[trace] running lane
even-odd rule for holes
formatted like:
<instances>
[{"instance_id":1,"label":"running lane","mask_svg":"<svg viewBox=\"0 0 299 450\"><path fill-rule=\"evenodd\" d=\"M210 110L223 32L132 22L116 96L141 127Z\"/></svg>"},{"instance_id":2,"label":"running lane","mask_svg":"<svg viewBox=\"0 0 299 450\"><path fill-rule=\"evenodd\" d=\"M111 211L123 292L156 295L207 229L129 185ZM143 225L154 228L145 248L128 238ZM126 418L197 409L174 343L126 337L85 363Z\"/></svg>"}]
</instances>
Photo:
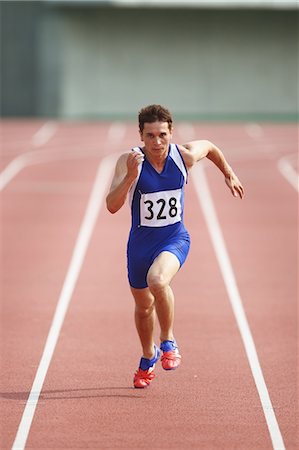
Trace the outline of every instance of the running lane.
<instances>
[{"instance_id":1,"label":"running lane","mask_svg":"<svg viewBox=\"0 0 299 450\"><path fill-rule=\"evenodd\" d=\"M189 259L173 284L176 295L176 335L184 359L179 371L167 373L157 366L157 377L148 390L132 389L132 378L140 357L140 350L133 322L133 303L127 285L125 267L125 251L130 213L126 207L114 216L101 210L45 382L30 431L27 447L39 449L112 448L129 448L271 449L272 445L262 409L243 346L194 187L190 181L186 195L186 223L193 239ZM5 333L7 352L4 359L7 365L2 389L7 415L4 430L6 448L10 448L24 404L27 398L67 268L99 159L95 155L75 161L52 163L52 173L48 166L27 169L18 179L23 198L8 210L8 219L18 212L18 226L7 241L12 251L8 284L17 286L4 307L7 312ZM231 197L216 169L207 168L208 179L244 303L274 406L288 448L295 450L294 405L293 347L294 343L294 301L281 307L282 295L273 294L270 303L267 294L271 283L277 282L276 265L269 265L267 255L283 251L279 246L272 250L270 237L266 238L270 225L279 243L287 222L289 234L294 230L293 204L285 205L295 195L277 170L271 155L258 153L252 160L248 157L257 144L253 139L261 139L259 128L250 126L251 137L244 127L234 128L201 126L195 133L224 144L230 154L230 160L244 183L247 191L246 201L241 202ZM258 207L260 196L270 201L270 188L264 188L265 180L275 180L281 189L276 206L271 204L271 216ZM27 266L24 278L13 267L19 253L13 246L15 235L26 232L21 269ZM128 129L122 144L103 149L101 156L114 149L125 149L138 140L133 127ZM294 291L293 273L285 273L280 278L281 287L288 285L288 296L293 299ZM29 208L33 186L36 190L34 196L43 198L34 215L34 208ZM39 286L38 292L26 294L19 302L20 285L26 293L37 278ZM294 258L292 246L289 242L284 248L281 265L288 258ZM44 225L50 221L43 239L36 239L43 228L38 224L39 211ZM273 224L283 203L285 221ZM41 186L56 189L56 194L40 193ZM17 185L11 185L5 195L16 196ZM63 138L67 141L75 131L71 126ZM238 151L236 140L248 153ZM284 323L289 323L288 329L280 330ZM72 145L77 148L79 136ZM267 277L263 263L268 265ZM81 128L82 146L84 133ZM100 139L107 139L107 132ZM265 238L257 241L260 234Z\"/></svg>"},{"instance_id":2,"label":"running lane","mask_svg":"<svg viewBox=\"0 0 299 450\"><path fill-rule=\"evenodd\" d=\"M15 436L41 356L58 298L60 293L90 192L101 157L109 150L109 145L113 147L113 136L109 136L110 127L105 125L61 124L52 139L37 147L33 146L34 138L43 125L39 122L12 124L6 122L1 125L5 138L2 149L6 160L6 167L21 155L31 152L33 156L30 164L21 170L6 184L2 193L2 270L1 333L1 391L2 403L1 428L2 432L1 441L3 448L10 448ZM15 135L11 132L15 127Z\"/></svg>"},{"instance_id":3,"label":"running lane","mask_svg":"<svg viewBox=\"0 0 299 450\"><path fill-rule=\"evenodd\" d=\"M235 144L231 143L239 174L246 188L246 197L236 208L234 203L228 201L228 194L222 189L221 182L210 166L207 170L209 184L216 202L217 210L241 292L242 298L274 409L287 449L298 449L298 407L297 374L298 367L297 354L298 337L297 330L297 280L298 260L297 254L298 220L297 214L298 202L297 192L293 187L281 174L278 168L278 161L283 157L291 158L297 151L297 129L295 125L268 125L259 130L258 136L250 136L244 154L235 152Z\"/></svg>"}]
</instances>

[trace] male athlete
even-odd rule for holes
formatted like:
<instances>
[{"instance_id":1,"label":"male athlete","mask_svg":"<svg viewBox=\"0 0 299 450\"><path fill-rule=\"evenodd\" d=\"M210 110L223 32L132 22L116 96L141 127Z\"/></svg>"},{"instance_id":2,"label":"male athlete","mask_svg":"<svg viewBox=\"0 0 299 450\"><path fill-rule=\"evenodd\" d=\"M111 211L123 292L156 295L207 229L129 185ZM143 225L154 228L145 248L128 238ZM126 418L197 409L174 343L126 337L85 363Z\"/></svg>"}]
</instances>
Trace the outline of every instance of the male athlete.
<instances>
[{"instance_id":1,"label":"male athlete","mask_svg":"<svg viewBox=\"0 0 299 450\"><path fill-rule=\"evenodd\" d=\"M143 352L138 369L134 376L134 388L146 388L155 377L154 370L155 364L161 356L162 367L166 370L174 370L180 365L181 357L173 334L174 312L174 294L169 284L186 259L189 250L190 238L183 222L184 202L184 186L187 181L188 172L195 163L206 157L212 161L224 175L226 183L234 196L243 198L243 187L222 153L215 145L206 140L193 141L183 145L178 145L171 143L173 127L171 113L165 108L159 105L149 105L139 111L139 134L144 147L136 147L120 156L117 162L110 190L106 200L108 210L113 214L123 206L128 195L131 208L132 223L128 241L127 252L128 280L135 302L135 322ZM155 312L157 315L160 327L160 347L156 346L153 340Z\"/></svg>"}]
</instances>

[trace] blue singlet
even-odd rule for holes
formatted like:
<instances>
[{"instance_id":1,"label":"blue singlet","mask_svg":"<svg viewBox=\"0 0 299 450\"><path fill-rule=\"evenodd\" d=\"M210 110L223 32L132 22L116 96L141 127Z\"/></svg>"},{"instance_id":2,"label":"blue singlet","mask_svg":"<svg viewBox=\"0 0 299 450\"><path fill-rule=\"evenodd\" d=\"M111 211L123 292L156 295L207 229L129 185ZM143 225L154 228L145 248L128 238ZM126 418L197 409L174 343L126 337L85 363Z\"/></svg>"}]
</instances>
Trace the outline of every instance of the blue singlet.
<instances>
[{"instance_id":1,"label":"blue singlet","mask_svg":"<svg viewBox=\"0 0 299 450\"><path fill-rule=\"evenodd\" d=\"M130 199L132 223L128 241L127 250L128 278L131 286L139 289L147 287L147 273L155 258L163 251L169 251L177 257L181 266L185 262L190 246L190 237L183 223L184 201L184 186L187 182L187 171L178 147L174 144L170 144L167 158L161 174L147 161L146 157L139 167L139 173L130 191ZM139 152L143 150L138 147L132 150Z\"/></svg>"}]
</instances>

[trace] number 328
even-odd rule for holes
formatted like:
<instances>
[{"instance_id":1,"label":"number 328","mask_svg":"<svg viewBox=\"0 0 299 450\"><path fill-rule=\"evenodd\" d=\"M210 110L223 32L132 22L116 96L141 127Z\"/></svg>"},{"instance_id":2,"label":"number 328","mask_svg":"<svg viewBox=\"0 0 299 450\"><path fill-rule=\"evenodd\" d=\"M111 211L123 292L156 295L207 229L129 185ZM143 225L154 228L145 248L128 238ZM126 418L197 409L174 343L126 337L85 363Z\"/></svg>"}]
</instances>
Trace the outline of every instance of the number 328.
<instances>
[{"instance_id":1,"label":"number 328","mask_svg":"<svg viewBox=\"0 0 299 450\"><path fill-rule=\"evenodd\" d=\"M170 197L168 201L168 206L166 200L162 198L155 201L158 207L157 213L157 217L156 215L157 220L166 220L168 216L169 217L174 218L178 213L177 203L177 199L174 197ZM155 215L154 209L156 210L154 202L150 200L147 200L143 203L145 204L147 209L148 215L144 216L145 219L150 220L154 219Z\"/></svg>"}]
</instances>

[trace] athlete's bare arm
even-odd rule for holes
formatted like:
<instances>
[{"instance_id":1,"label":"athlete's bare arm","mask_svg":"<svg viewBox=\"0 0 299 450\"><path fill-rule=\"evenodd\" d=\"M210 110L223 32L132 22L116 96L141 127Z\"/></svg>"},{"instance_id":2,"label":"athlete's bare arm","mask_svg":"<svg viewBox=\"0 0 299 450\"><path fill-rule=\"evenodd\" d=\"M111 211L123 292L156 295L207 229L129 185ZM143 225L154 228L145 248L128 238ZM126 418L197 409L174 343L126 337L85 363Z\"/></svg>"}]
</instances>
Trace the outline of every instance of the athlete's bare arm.
<instances>
[{"instance_id":1,"label":"athlete's bare arm","mask_svg":"<svg viewBox=\"0 0 299 450\"><path fill-rule=\"evenodd\" d=\"M193 141L187 143L182 146L179 146L182 156L187 167L189 169L197 162L206 157L212 161L224 175L226 183L233 195L237 197L243 198L244 192L243 186L238 178L235 174L230 166L226 160L221 150L215 145L211 142L207 140L199 140Z\"/></svg>"},{"instance_id":2,"label":"athlete's bare arm","mask_svg":"<svg viewBox=\"0 0 299 450\"><path fill-rule=\"evenodd\" d=\"M106 202L107 208L111 213L115 213L122 207L125 202L128 193L134 181L138 174L138 165L143 161L143 155L139 154L136 152L124 153L126 154L121 155L116 164L115 170L110 189L108 194L106 198Z\"/></svg>"}]
</instances>

